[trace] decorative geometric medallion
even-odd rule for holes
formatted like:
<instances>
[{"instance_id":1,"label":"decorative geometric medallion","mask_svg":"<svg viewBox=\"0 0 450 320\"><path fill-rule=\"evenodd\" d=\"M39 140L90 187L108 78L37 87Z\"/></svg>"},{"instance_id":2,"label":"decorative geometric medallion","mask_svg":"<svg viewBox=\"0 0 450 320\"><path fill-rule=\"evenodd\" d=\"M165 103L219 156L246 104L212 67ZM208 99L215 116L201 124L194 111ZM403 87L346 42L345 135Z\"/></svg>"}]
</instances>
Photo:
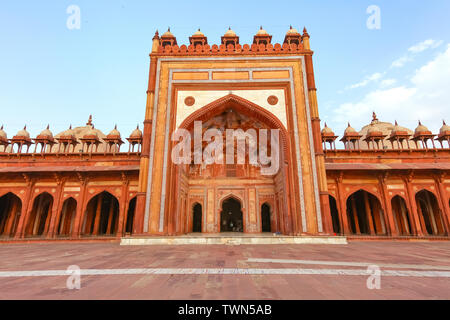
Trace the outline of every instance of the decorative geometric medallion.
<instances>
[{"instance_id":1,"label":"decorative geometric medallion","mask_svg":"<svg viewBox=\"0 0 450 320\"><path fill-rule=\"evenodd\" d=\"M188 97L187 96L184 102L186 106L193 106L195 103L195 98L191 96Z\"/></svg>"},{"instance_id":2,"label":"decorative geometric medallion","mask_svg":"<svg viewBox=\"0 0 450 320\"><path fill-rule=\"evenodd\" d=\"M271 96L269 96L267 100L267 102L271 105L276 105L278 102L279 101L277 97L273 95Z\"/></svg>"}]
</instances>

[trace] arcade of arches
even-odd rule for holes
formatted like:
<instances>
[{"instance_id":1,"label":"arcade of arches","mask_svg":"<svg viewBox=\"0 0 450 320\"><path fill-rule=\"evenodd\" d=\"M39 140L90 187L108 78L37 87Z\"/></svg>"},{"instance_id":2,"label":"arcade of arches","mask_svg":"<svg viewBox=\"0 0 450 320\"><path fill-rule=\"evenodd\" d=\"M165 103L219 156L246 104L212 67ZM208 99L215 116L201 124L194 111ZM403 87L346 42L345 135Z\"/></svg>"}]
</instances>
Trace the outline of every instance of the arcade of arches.
<instances>
[{"instance_id":1,"label":"arcade of arches","mask_svg":"<svg viewBox=\"0 0 450 320\"><path fill-rule=\"evenodd\" d=\"M366 188L358 190L346 195L342 198L336 197L341 189L350 189L337 178L335 183L330 185L330 190L335 190L336 194L329 197L334 234L351 235L380 236L449 236L448 211L450 207L449 199L439 199L441 193L435 193L417 186L412 188L411 196L406 190L397 194L388 191L386 196L378 192L379 184L372 187L373 193L366 191Z\"/></svg>"}]
</instances>

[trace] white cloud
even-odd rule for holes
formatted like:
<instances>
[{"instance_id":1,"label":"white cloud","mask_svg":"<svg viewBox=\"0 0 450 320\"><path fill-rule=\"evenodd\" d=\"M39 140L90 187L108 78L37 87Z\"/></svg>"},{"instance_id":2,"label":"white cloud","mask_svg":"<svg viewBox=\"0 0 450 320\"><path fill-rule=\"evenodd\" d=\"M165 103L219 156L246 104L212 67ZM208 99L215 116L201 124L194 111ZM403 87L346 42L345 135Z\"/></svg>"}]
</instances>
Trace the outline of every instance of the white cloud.
<instances>
[{"instance_id":1,"label":"white cloud","mask_svg":"<svg viewBox=\"0 0 450 320\"><path fill-rule=\"evenodd\" d=\"M399 68L403 67L406 63L413 61L415 56L416 55L429 49L434 49L442 45L444 41L440 41L432 39L428 39L413 46L408 49L408 54L405 55L396 60L391 64L391 68Z\"/></svg>"},{"instance_id":2,"label":"white cloud","mask_svg":"<svg viewBox=\"0 0 450 320\"><path fill-rule=\"evenodd\" d=\"M450 91L447 86L450 82L450 44L446 49L429 62L417 70L411 78L409 83L391 88L380 89L370 92L363 97L360 101L344 103L334 110L330 116L328 122L334 126L337 134L341 134L348 120L357 129L369 123L371 118L372 111L376 111L378 118L382 121L394 122L394 120L398 120L400 125L415 129L418 119L422 120L423 124L428 126L433 132L437 132L441 124L441 119L450 119ZM386 79L386 84L392 79Z\"/></svg>"},{"instance_id":3,"label":"white cloud","mask_svg":"<svg viewBox=\"0 0 450 320\"><path fill-rule=\"evenodd\" d=\"M386 79L382 81L381 80L380 87L384 88L389 87L397 83L397 80L395 79Z\"/></svg>"},{"instance_id":4,"label":"white cloud","mask_svg":"<svg viewBox=\"0 0 450 320\"><path fill-rule=\"evenodd\" d=\"M444 41L439 41L431 39L429 39L420 43L409 48L408 51L414 53L419 53L431 48L436 48L440 46L443 42Z\"/></svg>"},{"instance_id":5,"label":"white cloud","mask_svg":"<svg viewBox=\"0 0 450 320\"><path fill-rule=\"evenodd\" d=\"M377 81L383 77L385 75L381 73L375 73L367 77L362 81L358 83L352 85L346 88L349 89L354 89L367 86L368 84L372 82Z\"/></svg>"},{"instance_id":6,"label":"white cloud","mask_svg":"<svg viewBox=\"0 0 450 320\"><path fill-rule=\"evenodd\" d=\"M410 57L408 56L404 56L394 61L391 65L392 68L400 68L404 66L407 62L413 61L414 60Z\"/></svg>"}]
</instances>

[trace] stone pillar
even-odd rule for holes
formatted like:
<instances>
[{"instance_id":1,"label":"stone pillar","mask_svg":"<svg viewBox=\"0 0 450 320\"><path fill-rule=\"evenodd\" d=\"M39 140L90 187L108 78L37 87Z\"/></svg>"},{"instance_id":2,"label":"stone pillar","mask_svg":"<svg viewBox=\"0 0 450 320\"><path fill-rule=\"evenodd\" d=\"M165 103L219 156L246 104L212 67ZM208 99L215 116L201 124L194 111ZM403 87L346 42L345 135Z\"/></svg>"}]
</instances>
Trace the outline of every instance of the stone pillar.
<instances>
[{"instance_id":1,"label":"stone pillar","mask_svg":"<svg viewBox=\"0 0 450 320\"><path fill-rule=\"evenodd\" d=\"M144 222L146 206L146 198L148 181L149 171L149 161L154 161L150 158L151 136L153 121L153 111L155 91L157 67L157 57L151 56L148 87L147 94L146 110L145 115L143 135L142 150L141 155L139 181L138 192L136 201L135 222L133 225L133 234L143 234L145 230L149 230L149 226L144 226ZM159 42L159 38L155 35L153 48L152 51L154 53L156 42Z\"/></svg>"},{"instance_id":2,"label":"stone pillar","mask_svg":"<svg viewBox=\"0 0 450 320\"><path fill-rule=\"evenodd\" d=\"M80 237L83 220L84 216L85 206L85 201L87 189L88 181L89 180L87 177L83 177L80 175L78 175L81 185L79 196L77 203L76 215L75 217L74 226L72 232L72 237L74 238L78 238Z\"/></svg>"},{"instance_id":3,"label":"stone pillar","mask_svg":"<svg viewBox=\"0 0 450 320\"><path fill-rule=\"evenodd\" d=\"M128 192L129 181L126 175L122 173L122 179L123 185L122 183L121 201L121 205L119 202L119 218L118 223L117 236L120 237L123 235L127 218L127 212L129 197L129 190Z\"/></svg>"},{"instance_id":4,"label":"stone pillar","mask_svg":"<svg viewBox=\"0 0 450 320\"><path fill-rule=\"evenodd\" d=\"M351 234L351 229L350 231L347 213L346 202L344 197L344 193L342 189L343 174L342 176L342 174L335 178L335 179L337 187L337 198L338 196L337 202L339 214L341 222L341 226L343 234L346 235Z\"/></svg>"},{"instance_id":5,"label":"stone pillar","mask_svg":"<svg viewBox=\"0 0 450 320\"><path fill-rule=\"evenodd\" d=\"M387 222L388 231L391 236L398 236L398 232L395 226L394 218L393 216L391 203L389 199L389 195L387 189L386 181L388 176L387 173L379 176L379 183L381 190L383 203L385 204L381 206L384 207L385 215Z\"/></svg>"},{"instance_id":6,"label":"stone pillar","mask_svg":"<svg viewBox=\"0 0 450 320\"><path fill-rule=\"evenodd\" d=\"M322 225L318 227L318 233L333 234L333 229L332 220L329 202L329 196L325 164L325 156L323 150L322 139L320 127L320 122L317 98L312 57L312 53L305 55L306 74L307 78L308 91L310 106L310 111L312 126L315 158L319 191L320 204L322 219ZM309 42L309 36L305 34L305 38Z\"/></svg>"},{"instance_id":7,"label":"stone pillar","mask_svg":"<svg viewBox=\"0 0 450 320\"><path fill-rule=\"evenodd\" d=\"M354 217L355 229L357 235L361 234L358 217L356 206L356 202L353 194L351 197L352 209L353 219Z\"/></svg>"},{"instance_id":8,"label":"stone pillar","mask_svg":"<svg viewBox=\"0 0 450 320\"><path fill-rule=\"evenodd\" d=\"M411 210L410 211L410 216L412 221L413 227L417 236L423 237L424 235L420 220L419 218L417 205L416 203L415 196L411 183L413 177L411 173L409 175L403 178L407 190L408 198Z\"/></svg>"},{"instance_id":9,"label":"stone pillar","mask_svg":"<svg viewBox=\"0 0 450 320\"><path fill-rule=\"evenodd\" d=\"M364 192L364 200L365 208L369 225L369 227L370 235L374 235L376 234L375 231L373 221L371 208L368 197L368 193L366 192Z\"/></svg>"},{"instance_id":10,"label":"stone pillar","mask_svg":"<svg viewBox=\"0 0 450 320\"><path fill-rule=\"evenodd\" d=\"M94 219L94 225L93 234L91 234L95 236L98 235L99 231L100 220L101 216L101 212L103 201L103 193L101 193L98 197L96 211ZM113 205L113 203L111 203L111 208Z\"/></svg>"},{"instance_id":11,"label":"stone pillar","mask_svg":"<svg viewBox=\"0 0 450 320\"><path fill-rule=\"evenodd\" d=\"M64 186L64 182L58 175L54 175L57 182L57 188L55 198L55 202L53 208L51 217L47 236L48 238L52 238L54 237L56 233L56 229L58 226L58 221L59 223L62 207L62 198Z\"/></svg>"},{"instance_id":12,"label":"stone pillar","mask_svg":"<svg viewBox=\"0 0 450 320\"><path fill-rule=\"evenodd\" d=\"M439 200L440 203L443 211L443 215L442 215L444 227L447 235L449 235L450 233L450 214L449 205L447 201L447 196L446 198L447 193L445 189L443 184L444 180L444 176L443 174L439 174L434 176L435 183L437 188Z\"/></svg>"},{"instance_id":13,"label":"stone pillar","mask_svg":"<svg viewBox=\"0 0 450 320\"><path fill-rule=\"evenodd\" d=\"M34 179L31 179L29 175L24 174L23 176L27 183L26 192L23 203L20 217L16 233L15 238L19 239L20 238L24 238L27 219L29 214L29 210L31 199L32 192L34 189L34 183L35 183Z\"/></svg>"}]
</instances>

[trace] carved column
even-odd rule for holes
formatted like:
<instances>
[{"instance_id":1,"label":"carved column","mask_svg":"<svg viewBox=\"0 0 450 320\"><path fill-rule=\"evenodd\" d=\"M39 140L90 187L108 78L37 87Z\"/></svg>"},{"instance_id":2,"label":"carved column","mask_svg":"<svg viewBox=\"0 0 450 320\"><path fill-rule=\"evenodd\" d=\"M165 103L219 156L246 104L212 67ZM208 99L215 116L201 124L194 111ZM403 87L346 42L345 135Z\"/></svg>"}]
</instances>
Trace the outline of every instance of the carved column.
<instances>
[{"instance_id":1,"label":"carved column","mask_svg":"<svg viewBox=\"0 0 450 320\"><path fill-rule=\"evenodd\" d=\"M408 195L409 204L411 209L410 212L410 216L412 221L413 227L415 230L416 235L419 236L423 237L424 235L423 231L418 214L418 210L415 198L415 195L411 184L413 177L413 173L411 172L405 177L403 177L404 183L405 183Z\"/></svg>"},{"instance_id":2,"label":"carved column","mask_svg":"<svg viewBox=\"0 0 450 320\"><path fill-rule=\"evenodd\" d=\"M127 220L127 212L129 197L128 187L129 185L129 180L126 174L122 172L121 178L122 176L122 188L121 199L121 203L119 211L119 218L118 223L117 236L120 237L122 236L124 232L124 228Z\"/></svg>"},{"instance_id":3,"label":"carved column","mask_svg":"<svg viewBox=\"0 0 450 320\"><path fill-rule=\"evenodd\" d=\"M52 212L47 235L48 238L52 238L55 236L56 232L56 228L57 228L60 217L62 206L62 198L64 186L64 181L58 174L54 174L55 179L57 182L57 188L55 197L55 201Z\"/></svg>"},{"instance_id":4,"label":"carved column","mask_svg":"<svg viewBox=\"0 0 450 320\"><path fill-rule=\"evenodd\" d=\"M75 238L79 238L81 233L82 221L84 214L85 200L89 178L85 177L78 173L78 177L81 185L80 194L80 195L77 202L77 208L76 213L73 230L72 231L72 237Z\"/></svg>"},{"instance_id":5,"label":"carved column","mask_svg":"<svg viewBox=\"0 0 450 320\"><path fill-rule=\"evenodd\" d=\"M373 221L373 215L371 209L371 208L368 197L368 193L366 192L364 192L364 200L365 208L367 216L369 227L370 236L371 235L375 235L375 231Z\"/></svg>"},{"instance_id":6,"label":"carved column","mask_svg":"<svg viewBox=\"0 0 450 320\"><path fill-rule=\"evenodd\" d=\"M101 214L103 202L103 193L101 193L98 197L96 211L94 219L94 227L92 235L96 236L99 232L99 229ZM113 202L110 203L111 207L113 206Z\"/></svg>"},{"instance_id":7,"label":"carved column","mask_svg":"<svg viewBox=\"0 0 450 320\"><path fill-rule=\"evenodd\" d=\"M447 193L445 189L443 184L444 182L445 174L444 173L440 173L435 175L434 176L435 184L436 184L438 192L439 200L441 204L443 211L443 221L445 230L447 235L449 235L450 233L450 217L449 206L448 204L446 195Z\"/></svg>"},{"instance_id":8,"label":"carved column","mask_svg":"<svg viewBox=\"0 0 450 320\"><path fill-rule=\"evenodd\" d=\"M383 206L385 210L385 215L387 222L388 231L391 236L398 236L398 232L395 226L394 217L392 212L392 208L388 193L387 186L386 182L388 177L388 173L387 172L380 175L379 176L379 182L382 192L382 197L384 204Z\"/></svg>"},{"instance_id":9,"label":"carved column","mask_svg":"<svg viewBox=\"0 0 450 320\"><path fill-rule=\"evenodd\" d=\"M350 231L349 225L345 198L344 197L344 193L342 189L343 174L341 173L340 175L335 178L336 183L337 187L337 197L338 195L337 203L339 207L339 215L341 222L341 226L344 234L346 235L351 234L351 229Z\"/></svg>"},{"instance_id":10,"label":"carved column","mask_svg":"<svg viewBox=\"0 0 450 320\"><path fill-rule=\"evenodd\" d=\"M25 196L19 221L16 233L15 238L24 238L25 234L26 223L28 218L31 198L32 192L34 188L34 184L35 182L29 175L25 174L23 174L23 176L27 183L26 195Z\"/></svg>"}]
</instances>

